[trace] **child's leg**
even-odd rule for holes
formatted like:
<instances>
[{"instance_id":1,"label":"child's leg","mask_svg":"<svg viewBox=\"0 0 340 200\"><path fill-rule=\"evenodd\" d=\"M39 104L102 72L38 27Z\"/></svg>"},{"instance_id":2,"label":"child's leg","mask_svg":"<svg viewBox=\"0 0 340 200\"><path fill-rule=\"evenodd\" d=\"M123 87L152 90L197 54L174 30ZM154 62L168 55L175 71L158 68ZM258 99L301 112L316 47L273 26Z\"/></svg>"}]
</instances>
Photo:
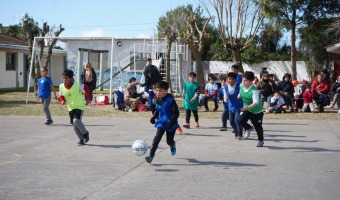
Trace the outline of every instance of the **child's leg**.
<instances>
[{"instance_id":1,"label":"child's leg","mask_svg":"<svg viewBox=\"0 0 340 200\"><path fill-rule=\"evenodd\" d=\"M166 139L167 143L169 146L173 146L175 142L175 140L174 142L175 131L169 132L171 131L167 131L166 134Z\"/></svg>"},{"instance_id":2,"label":"child's leg","mask_svg":"<svg viewBox=\"0 0 340 200\"><path fill-rule=\"evenodd\" d=\"M50 112L49 107L51 100L51 96L47 97L49 98L43 98L41 99L42 101L43 106L46 118L48 120L52 121L51 115Z\"/></svg>"},{"instance_id":3,"label":"child's leg","mask_svg":"<svg viewBox=\"0 0 340 200\"><path fill-rule=\"evenodd\" d=\"M259 113L256 114L250 113L250 119L252 123L253 124L258 136L258 140L261 141L263 141L264 140L263 133L262 120L263 122L263 112Z\"/></svg>"},{"instance_id":4,"label":"child's leg","mask_svg":"<svg viewBox=\"0 0 340 200\"><path fill-rule=\"evenodd\" d=\"M199 122L198 111L196 110L192 110L192 112L194 116L195 122L198 123ZM190 111L190 110L189 109L189 111Z\"/></svg>"},{"instance_id":5,"label":"child's leg","mask_svg":"<svg viewBox=\"0 0 340 200\"><path fill-rule=\"evenodd\" d=\"M235 121L237 128L235 131L235 134L237 134L236 136L242 137L243 131L243 127L239 124L237 123L240 117L240 111L236 111L235 114Z\"/></svg>"},{"instance_id":6,"label":"child's leg","mask_svg":"<svg viewBox=\"0 0 340 200\"><path fill-rule=\"evenodd\" d=\"M212 98L214 102L214 107L215 105L214 110L215 112L217 110L219 106L218 105L218 100L217 95L214 95Z\"/></svg>"},{"instance_id":7,"label":"child's leg","mask_svg":"<svg viewBox=\"0 0 340 200\"><path fill-rule=\"evenodd\" d=\"M314 112L315 109L313 103L309 103L309 104L307 104L306 108L307 110L307 106L309 105L311 112Z\"/></svg>"},{"instance_id":8,"label":"child's leg","mask_svg":"<svg viewBox=\"0 0 340 200\"><path fill-rule=\"evenodd\" d=\"M308 103L304 103L302 109L302 110L304 113L307 109L309 104ZM313 104L312 102L311 104Z\"/></svg>"},{"instance_id":9,"label":"child's leg","mask_svg":"<svg viewBox=\"0 0 340 200\"><path fill-rule=\"evenodd\" d=\"M229 116L229 122L231 126L235 132L235 136L239 136L237 135L238 133L237 127L236 116L236 112L234 111L230 111L228 112Z\"/></svg>"},{"instance_id":10,"label":"child's leg","mask_svg":"<svg viewBox=\"0 0 340 200\"><path fill-rule=\"evenodd\" d=\"M157 131L155 136L153 140L150 152L150 156L153 157L155 156L155 153L158 147L160 140L161 142L162 137L165 132L165 130L161 128L157 128Z\"/></svg>"},{"instance_id":11,"label":"child's leg","mask_svg":"<svg viewBox=\"0 0 340 200\"><path fill-rule=\"evenodd\" d=\"M245 112L241 112L237 122L239 126L241 126L245 128L245 130L249 130L251 127L247 122L250 118L250 112L248 111L243 111Z\"/></svg>"},{"instance_id":12,"label":"child's leg","mask_svg":"<svg viewBox=\"0 0 340 200\"><path fill-rule=\"evenodd\" d=\"M222 127L226 128L227 126L227 121L229 114L229 112L227 108L225 107L228 107L223 104L224 109L222 113Z\"/></svg>"},{"instance_id":13,"label":"child's leg","mask_svg":"<svg viewBox=\"0 0 340 200\"><path fill-rule=\"evenodd\" d=\"M184 110L186 111L186 123L189 124L190 124L191 110L189 109Z\"/></svg>"},{"instance_id":14,"label":"child's leg","mask_svg":"<svg viewBox=\"0 0 340 200\"><path fill-rule=\"evenodd\" d=\"M83 110L75 109L73 110L74 116L74 121L73 123L74 129L77 135L80 140L83 139L84 139L84 135L88 133L88 132L85 127L85 126L82 121L81 122L82 116L84 111Z\"/></svg>"}]
</instances>

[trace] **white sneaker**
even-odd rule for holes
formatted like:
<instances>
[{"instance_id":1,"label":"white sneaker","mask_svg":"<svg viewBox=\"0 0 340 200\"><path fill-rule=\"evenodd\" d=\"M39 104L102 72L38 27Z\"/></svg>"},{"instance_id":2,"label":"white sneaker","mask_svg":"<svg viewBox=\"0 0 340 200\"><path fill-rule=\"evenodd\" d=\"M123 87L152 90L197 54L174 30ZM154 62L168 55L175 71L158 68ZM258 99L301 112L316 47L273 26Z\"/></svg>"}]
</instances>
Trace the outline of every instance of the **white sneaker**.
<instances>
[{"instance_id":1,"label":"white sneaker","mask_svg":"<svg viewBox=\"0 0 340 200\"><path fill-rule=\"evenodd\" d=\"M250 134L253 129L252 125L250 128L251 129L245 130L245 133L243 135L244 139L249 138Z\"/></svg>"},{"instance_id":2,"label":"white sneaker","mask_svg":"<svg viewBox=\"0 0 340 200\"><path fill-rule=\"evenodd\" d=\"M340 114L340 110L339 108L338 114Z\"/></svg>"}]
</instances>

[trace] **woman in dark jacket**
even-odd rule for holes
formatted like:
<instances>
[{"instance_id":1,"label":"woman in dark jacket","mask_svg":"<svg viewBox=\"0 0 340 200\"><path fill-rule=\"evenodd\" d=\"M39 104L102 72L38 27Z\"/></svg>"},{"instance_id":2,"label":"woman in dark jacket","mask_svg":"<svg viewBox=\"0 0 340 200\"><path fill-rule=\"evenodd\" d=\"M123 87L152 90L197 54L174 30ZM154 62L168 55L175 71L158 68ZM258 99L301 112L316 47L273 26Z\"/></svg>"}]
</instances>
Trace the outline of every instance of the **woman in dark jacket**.
<instances>
[{"instance_id":1,"label":"woman in dark jacket","mask_svg":"<svg viewBox=\"0 0 340 200\"><path fill-rule=\"evenodd\" d=\"M270 79L268 72L264 72L260 81L257 85L257 89L258 89L261 95L262 103L267 102L267 107L269 107L271 99L271 98L276 90L277 90L277 86L275 82L274 81Z\"/></svg>"},{"instance_id":2,"label":"woman in dark jacket","mask_svg":"<svg viewBox=\"0 0 340 200\"><path fill-rule=\"evenodd\" d=\"M282 79L278 84L277 90L283 95L284 100L286 103L287 106L288 104L291 108L291 111L294 111L293 105L294 91L294 86L291 81L291 74L287 73L285 73Z\"/></svg>"},{"instance_id":3,"label":"woman in dark jacket","mask_svg":"<svg viewBox=\"0 0 340 200\"><path fill-rule=\"evenodd\" d=\"M97 78L96 73L92 66L90 62L88 62L82 72L81 77L81 83L87 85L89 89L90 93L90 98L91 102L93 98L93 90L97 89L96 88L96 86Z\"/></svg>"}]
</instances>

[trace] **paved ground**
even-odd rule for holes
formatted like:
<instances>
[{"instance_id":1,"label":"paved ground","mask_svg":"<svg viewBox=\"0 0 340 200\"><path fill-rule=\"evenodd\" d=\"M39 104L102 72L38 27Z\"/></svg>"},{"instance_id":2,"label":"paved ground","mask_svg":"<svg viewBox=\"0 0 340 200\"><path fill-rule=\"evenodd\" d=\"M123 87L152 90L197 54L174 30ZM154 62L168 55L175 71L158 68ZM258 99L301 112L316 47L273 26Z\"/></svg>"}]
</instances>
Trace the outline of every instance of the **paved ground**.
<instances>
[{"instance_id":1,"label":"paved ground","mask_svg":"<svg viewBox=\"0 0 340 200\"><path fill-rule=\"evenodd\" d=\"M109 118L96 118L84 117L84 121L90 133L89 145L77 146L75 134L66 117L54 117L55 125L47 127L43 125L44 117L22 117L10 116L0 118L0 200L41 199L84 199L88 200L109 199L260 199L340 199L340 121L264 121L265 147L257 149L255 134L251 135L250 139L241 141L234 140L230 129L226 132L219 132L220 121L201 119L201 128L185 130L182 135L176 135L177 147L177 154L172 158L169 148L163 139L152 165L145 162L143 157L138 157L131 153L131 145L135 139L145 139L150 146L155 130L147 119Z\"/></svg>"}]
</instances>

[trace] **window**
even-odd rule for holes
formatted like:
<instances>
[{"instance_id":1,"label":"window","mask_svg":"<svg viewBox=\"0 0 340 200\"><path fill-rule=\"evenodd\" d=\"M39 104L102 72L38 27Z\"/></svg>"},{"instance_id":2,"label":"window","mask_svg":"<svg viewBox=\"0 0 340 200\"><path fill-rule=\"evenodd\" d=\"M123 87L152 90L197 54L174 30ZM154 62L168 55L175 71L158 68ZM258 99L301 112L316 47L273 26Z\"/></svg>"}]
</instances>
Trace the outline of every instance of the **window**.
<instances>
[{"instance_id":1,"label":"window","mask_svg":"<svg viewBox=\"0 0 340 200\"><path fill-rule=\"evenodd\" d=\"M15 53L6 53L6 70L16 70L17 60L17 54Z\"/></svg>"}]
</instances>

